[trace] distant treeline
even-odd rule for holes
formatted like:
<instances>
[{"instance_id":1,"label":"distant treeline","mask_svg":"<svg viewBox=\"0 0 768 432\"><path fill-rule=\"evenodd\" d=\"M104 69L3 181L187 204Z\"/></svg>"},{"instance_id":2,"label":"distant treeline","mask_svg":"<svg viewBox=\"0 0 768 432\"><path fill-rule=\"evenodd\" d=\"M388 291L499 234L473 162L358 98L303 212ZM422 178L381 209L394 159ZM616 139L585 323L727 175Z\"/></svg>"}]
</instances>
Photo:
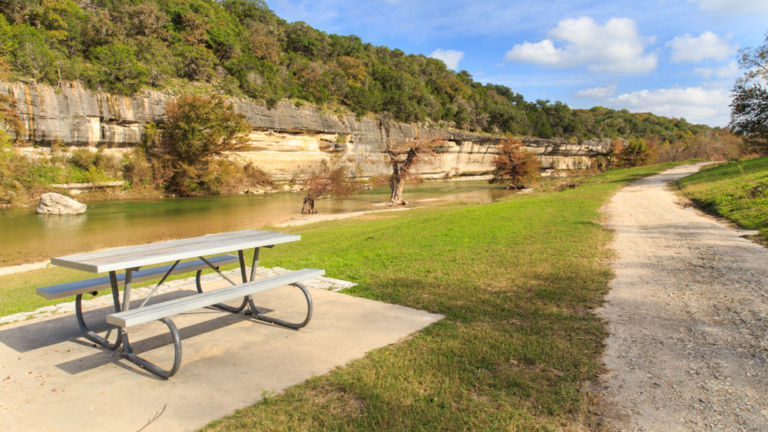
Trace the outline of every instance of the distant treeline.
<instances>
[{"instance_id":1,"label":"distant treeline","mask_svg":"<svg viewBox=\"0 0 768 432\"><path fill-rule=\"evenodd\" d=\"M450 72L442 61L363 42L359 37L327 34L301 22L289 23L275 15L263 0L0 0L0 55L12 77L30 77L56 86L62 80L79 80L91 88L129 95L144 87L172 90L179 93L208 92L253 98L271 105L284 98L305 101L330 109L342 106L360 115L371 113L405 122L426 122L474 131L499 132L548 138L557 136L571 138L612 137L634 138L654 136L662 141L677 142L711 130L707 126L693 125L684 120L597 107L587 110L573 110L563 103L540 100L531 103L506 86L477 83L466 71Z\"/></svg>"}]
</instances>

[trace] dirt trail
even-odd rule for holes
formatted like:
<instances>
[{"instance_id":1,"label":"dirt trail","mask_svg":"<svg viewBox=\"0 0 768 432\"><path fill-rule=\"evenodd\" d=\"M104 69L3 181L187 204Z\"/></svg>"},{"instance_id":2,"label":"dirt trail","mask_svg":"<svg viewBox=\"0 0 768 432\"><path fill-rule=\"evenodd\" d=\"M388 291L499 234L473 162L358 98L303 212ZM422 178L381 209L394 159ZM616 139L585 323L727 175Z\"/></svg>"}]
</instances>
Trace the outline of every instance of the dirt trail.
<instances>
[{"instance_id":1,"label":"dirt trail","mask_svg":"<svg viewBox=\"0 0 768 432\"><path fill-rule=\"evenodd\" d=\"M768 250L741 237L744 233L690 208L684 208L679 197L669 188L668 183L698 170L698 164L678 167L630 185L620 191L605 208L608 227L616 231L612 248L618 253L614 266L616 275L605 305L597 312L609 322L609 334L604 360L607 370L590 391L598 395L598 408L608 430L665 431L768 431Z\"/></svg>"}]
</instances>

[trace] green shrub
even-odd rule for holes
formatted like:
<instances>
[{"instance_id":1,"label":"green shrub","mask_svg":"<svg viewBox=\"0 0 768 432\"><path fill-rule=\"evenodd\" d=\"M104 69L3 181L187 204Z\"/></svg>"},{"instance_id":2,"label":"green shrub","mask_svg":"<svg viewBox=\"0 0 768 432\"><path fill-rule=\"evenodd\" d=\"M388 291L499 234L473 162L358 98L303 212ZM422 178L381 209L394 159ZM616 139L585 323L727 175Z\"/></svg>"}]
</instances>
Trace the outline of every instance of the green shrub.
<instances>
[{"instance_id":1,"label":"green shrub","mask_svg":"<svg viewBox=\"0 0 768 432\"><path fill-rule=\"evenodd\" d=\"M243 115L234 112L232 105L227 103L219 96L182 95L167 105L165 127L157 146L151 149L150 155L163 160L163 165L169 168L166 188L169 192L183 196L207 193L221 193L224 181L219 177L219 172L231 169L213 158L225 152L244 149L246 141L245 133L251 130Z\"/></svg>"},{"instance_id":2,"label":"green shrub","mask_svg":"<svg viewBox=\"0 0 768 432\"><path fill-rule=\"evenodd\" d=\"M91 50L91 60L99 66L100 73L94 77L96 84L109 91L120 94L131 94L136 92L142 85L146 83L147 71L136 59L132 48L122 43L113 42L107 45L98 47Z\"/></svg>"},{"instance_id":3,"label":"green shrub","mask_svg":"<svg viewBox=\"0 0 768 432\"><path fill-rule=\"evenodd\" d=\"M132 152L125 154L122 161L122 174L124 179L132 186L147 186L153 183L153 171L151 163L147 159L143 151L137 149Z\"/></svg>"},{"instance_id":4,"label":"green shrub","mask_svg":"<svg viewBox=\"0 0 768 432\"><path fill-rule=\"evenodd\" d=\"M87 170L98 163L99 156L98 154L87 149L78 149L73 151L69 158L70 163L83 170Z\"/></svg>"},{"instance_id":5,"label":"green shrub","mask_svg":"<svg viewBox=\"0 0 768 432\"><path fill-rule=\"evenodd\" d=\"M645 139L639 138L632 138L627 142L619 153L618 157L620 166L625 168L639 166L647 165L653 162L656 156L656 147L647 143Z\"/></svg>"}]
</instances>

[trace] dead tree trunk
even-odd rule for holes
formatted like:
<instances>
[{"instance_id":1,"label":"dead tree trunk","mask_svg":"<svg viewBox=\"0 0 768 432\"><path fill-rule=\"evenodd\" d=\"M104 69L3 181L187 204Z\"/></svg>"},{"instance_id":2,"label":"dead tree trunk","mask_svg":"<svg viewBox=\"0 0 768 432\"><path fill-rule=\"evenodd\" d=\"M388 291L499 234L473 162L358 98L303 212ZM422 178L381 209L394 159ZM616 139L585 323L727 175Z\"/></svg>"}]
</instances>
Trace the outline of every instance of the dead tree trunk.
<instances>
[{"instance_id":1,"label":"dead tree trunk","mask_svg":"<svg viewBox=\"0 0 768 432\"><path fill-rule=\"evenodd\" d=\"M407 202L403 198L403 193L405 182L405 178L399 173L393 173L390 179L391 196L388 205L392 206L407 205ZM395 168L394 171L398 171Z\"/></svg>"},{"instance_id":2,"label":"dead tree trunk","mask_svg":"<svg viewBox=\"0 0 768 432\"><path fill-rule=\"evenodd\" d=\"M393 172L390 178L390 183L391 193L390 200L386 205L393 206L403 206L408 204L403 197L403 193L405 182L409 174L409 170L416 160L419 151L416 148L412 147L402 152L398 152L391 149L388 151Z\"/></svg>"},{"instance_id":3,"label":"dead tree trunk","mask_svg":"<svg viewBox=\"0 0 768 432\"><path fill-rule=\"evenodd\" d=\"M317 212L314 206L314 198L308 196L304 198L303 205L301 212L303 214L313 214L317 213Z\"/></svg>"}]
</instances>

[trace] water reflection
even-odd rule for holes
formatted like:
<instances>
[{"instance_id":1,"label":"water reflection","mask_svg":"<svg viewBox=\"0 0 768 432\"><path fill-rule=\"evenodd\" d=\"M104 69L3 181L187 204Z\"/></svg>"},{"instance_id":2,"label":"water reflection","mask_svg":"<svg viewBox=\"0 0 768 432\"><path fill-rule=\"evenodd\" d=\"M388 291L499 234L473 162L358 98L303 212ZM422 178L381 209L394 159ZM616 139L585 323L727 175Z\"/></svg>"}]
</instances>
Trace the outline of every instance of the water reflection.
<instances>
[{"instance_id":1,"label":"water reflection","mask_svg":"<svg viewBox=\"0 0 768 432\"><path fill-rule=\"evenodd\" d=\"M44 231L67 230L74 230L86 223L87 216L86 214L74 215L45 215L39 214L36 215L41 227Z\"/></svg>"},{"instance_id":2,"label":"water reflection","mask_svg":"<svg viewBox=\"0 0 768 432\"><path fill-rule=\"evenodd\" d=\"M149 200L89 202L87 214L74 216L40 216L35 214L33 208L9 209L0 210L0 266L45 260L49 257L129 244L134 244L273 225L299 215L303 194L277 193L265 195L248 195ZM482 203L492 202L509 195L509 191L498 188L490 188L486 182L432 182L406 189L406 199L413 206L437 205L452 201ZM319 214L334 214L383 208L373 205L388 200L389 190L375 189L349 199L316 201Z\"/></svg>"}]
</instances>

